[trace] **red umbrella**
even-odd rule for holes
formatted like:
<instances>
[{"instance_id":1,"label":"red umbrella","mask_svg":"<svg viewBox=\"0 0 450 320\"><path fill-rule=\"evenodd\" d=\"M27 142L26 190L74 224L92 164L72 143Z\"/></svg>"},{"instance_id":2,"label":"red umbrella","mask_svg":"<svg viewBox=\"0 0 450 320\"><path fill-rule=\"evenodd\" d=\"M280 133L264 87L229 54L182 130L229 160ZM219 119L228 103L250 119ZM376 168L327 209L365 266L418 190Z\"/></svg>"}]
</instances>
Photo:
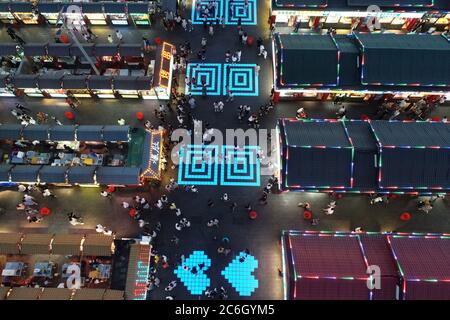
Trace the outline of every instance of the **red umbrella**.
<instances>
[{"instance_id":1,"label":"red umbrella","mask_svg":"<svg viewBox=\"0 0 450 320\"><path fill-rule=\"evenodd\" d=\"M110 193L116 192L115 191L115 187L114 186L110 186L107 188L107 192Z\"/></svg>"},{"instance_id":2,"label":"red umbrella","mask_svg":"<svg viewBox=\"0 0 450 320\"><path fill-rule=\"evenodd\" d=\"M434 116L430 119L432 120L430 121L437 122L441 121L441 117L437 116Z\"/></svg>"},{"instance_id":3,"label":"red umbrella","mask_svg":"<svg viewBox=\"0 0 450 320\"><path fill-rule=\"evenodd\" d=\"M366 114L362 114L360 118L362 120L369 120L369 118Z\"/></svg>"},{"instance_id":4,"label":"red umbrella","mask_svg":"<svg viewBox=\"0 0 450 320\"><path fill-rule=\"evenodd\" d=\"M137 120L142 121L144 119L144 115L143 113L139 111L140 112L136 112L136 116Z\"/></svg>"},{"instance_id":5,"label":"red umbrella","mask_svg":"<svg viewBox=\"0 0 450 320\"><path fill-rule=\"evenodd\" d=\"M40 214L43 216L47 216L51 214L51 210L49 208L45 207L44 207L40 209Z\"/></svg>"},{"instance_id":6,"label":"red umbrella","mask_svg":"<svg viewBox=\"0 0 450 320\"><path fill-rule=\"evenodd\" d=\"M310 220L312 217L312 212L311 212L307 210L305 210L303 214L304 219L306 220Z\"/></svg>"},{"instance_id":7,"label":"red umbrella","mask_svg":"<svg viewBox=\"0 0 450 320\"><path fill-rule=\"evenodd\" d=\"M129 210L129 213L130 217L134 218L136 215L137 214L136 209L132 208Z\"/></svg>"},{"instance_id":8,"label":"red umbrella","mask_svg":"<svg viewBox=\"0 0 450 320\"><path fill-rule=\"evenodd\" d=\"M69 120L73 120L74 118L74 114L70 111L66 111L64 114L67 119Z\"/></svg>"},{"instance_id":9,"label":"red umbrella","mask_svg":"<svg viewBox=\"0 0 450 320\"><path fill-rule=\"evenodd\" d=\"M255 211L250 211L249 213L249 217L251 220L255 220L257 217L257 212Z\"/></svg>"},{"instance_id":10,"label":"red umbrella","mask_svg":"<svg viewBox=\"0 0 450 320\"><path fill-rule=\"evenodd\" d=\"M63 43L70 43L70 39L69 39L68 35L63 34L63 35L60 36L60 41Z\"/></svg>"},{"instance_id":11,"label":"red umbrella","mask_svg":"<svg viewBox=\"0 0 450 320\"><path fill-rule=\"evenodd\" d=\"M154 39L155 43L155 44L159 45L163 42L162 41L160 37L157 37Z\"/></svg>"},{"instance_id":12,"label":"red umbrella","mask_svg":"<svg viewBox=\"0 0 450 320\"><path fill-rule=\"evenodd\" d=\"M253 36L248 36L247 40L247 44L248 46L252 46L254 41L254 40Z\"/></svg>"},{"instance_id":13,"label":"red umbrella","mask_svg":"<svg viewBox=\"0 0 450 320\"><path fill-rule=\"evenodd\" d=\"M408 212L403 212L400 216L400 220L405 221L407 221L411 219L411 214Z\"/></svg>"}]
</instances>

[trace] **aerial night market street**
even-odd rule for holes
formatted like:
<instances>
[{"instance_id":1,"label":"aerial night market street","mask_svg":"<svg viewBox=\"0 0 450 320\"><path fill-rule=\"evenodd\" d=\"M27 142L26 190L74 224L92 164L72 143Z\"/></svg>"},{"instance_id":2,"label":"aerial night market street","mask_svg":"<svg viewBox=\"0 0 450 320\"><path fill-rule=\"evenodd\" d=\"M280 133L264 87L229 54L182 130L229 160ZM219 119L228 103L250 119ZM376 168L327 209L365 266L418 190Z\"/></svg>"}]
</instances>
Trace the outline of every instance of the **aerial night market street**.
<instances>
[{"instance_id":1,"label":"aerial night market street","mask_svg":"<svg viewBox=\"0 0 450 320\"><path fill-rule=\"evenodd\" d=\"M200 300L204 301L223 300L449 300L450 294L450 123L450 4L449 0L194 0L52 2L54 1L0 1L0 300ZM251 314L270 314L272 306L246 310ZM188 303L178 310L180 315L192 313Z\"/></svg>"}]
</instances>

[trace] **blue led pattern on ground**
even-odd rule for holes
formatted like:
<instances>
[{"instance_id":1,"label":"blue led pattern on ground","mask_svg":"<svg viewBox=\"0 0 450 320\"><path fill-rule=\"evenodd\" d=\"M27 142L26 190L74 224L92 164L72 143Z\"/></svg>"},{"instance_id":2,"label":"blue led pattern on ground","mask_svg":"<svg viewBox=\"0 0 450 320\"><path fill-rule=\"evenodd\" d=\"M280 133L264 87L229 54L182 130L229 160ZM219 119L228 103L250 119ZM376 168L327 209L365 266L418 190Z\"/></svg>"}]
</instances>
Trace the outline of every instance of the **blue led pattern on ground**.
<instances>
[{"instance_id":1,"label":"blue led pattern on ground","mask_svg":"<svg viewBox=\"0 0 450 320\"><path fill-rule=\"evenodd\" d=\"M210 284L210 280L204 272L211 267L211 261L204 251L194 251L185 261L182 265L178 266L174 271L175 274L186 287L192 295L202 295L203 293ZM197 271L196 273L191 272L193 267L195 267ZM204 264L203 269L198 266L202 264Z\"/></svg>"},{"instance_id":2,"label":"blue led pattern on ground","mask_svg":"<svg viewBox=\"0 0 450 320\"><path fill-rule=\"evenodd\" d=\"M237 25L238 19L241 18L241 25L257 25L257 5L256 0L248 0L248 7L245 11L245 0L235 0L231 1L229 0L225 0L225 18L226 24ZM230 1L231 3L231 9L230 6Z\"/></svg>"},{"instance_id":3,"label":"blue led pattern on ground","mask_svg":"<svg viewBox=\"0 0 450 320\"><path fill-rule=\"evenodd\" d=\"M206 87L206 94L211 96L220 95L221 93L222 69L221 64L211 63L192 63L187 65L187 75L191 81L190 86L186 86L186 94L198 95L202 95L202 79L206 80L205 81ZM195 84L192 80L193 76L195 79Z\"/></svg>"},{"instance_id":4,"label":"blue led pattern on ground","mask_svg":"<svg viewBox=\"0 0 450 320\"><path fill-rule=\"evenodd\" d=\"M258 77L255 70L256 64L224 64L224 70L223 91L226 95L226 86L228 85L234 96L258 96L258 85L259 87Z\"/></svg>"},{"instance_id":5,"label":"blue led pattern on ground","mask_svg":"<svg viewBox=\"0 0 450 320\"><path fill-rule=\"evenodd\" d=\"M259 285L258 281L252 274L258 267L258 261L251 255L241 252L221 273L236 290L240 296L250 296L257 289ZM240 260L245 257L243 261Z\"/></svg>"},{"instance_id":6,"label":"blue led pattern on ground","mask_svg":"<svg viewBox=\"0 0 450 320\"><path fill-rule=\"evenodd\" d=\"M202 13L209 3L216 3L216 12L209 12L207 19L208 25L210 21L215 23L215 17L217 16L222 17L223 13L223 9L222 0L193 0L192 3L192 12L191 17L193 24L203 24L203 17ZM195 8L198 6L196 6L199 1L201 4L201 12Z\"/></svg>"},{"instance_id":7,"label":"blue led pattern on ground","mask_svg":"<svg viewBox=\"0 0 450 320\"><path fill-rule=\"evenodd\" d=\"M235 152L234 146L222 146L222 152L223 158L227 158L226 163L221 165L221 185L236 186L260 186L260 162L257 156L258 147L254 146L246 146L236 151Z\"/></svg>"},{"instance_id":8,"label":"blue led pattern on ground","mask_svg":"<svg viewBox=\"0 0 450 320\"><path fill-rule=\"evenodd\" d=\"M209 146L195 145L189 145L180 148L180 161L178 171L178 184L185 185L185 184L206 185L218 185L218 152L219 154L218 146L213 145Z\"/></svg>"}]
</instances>

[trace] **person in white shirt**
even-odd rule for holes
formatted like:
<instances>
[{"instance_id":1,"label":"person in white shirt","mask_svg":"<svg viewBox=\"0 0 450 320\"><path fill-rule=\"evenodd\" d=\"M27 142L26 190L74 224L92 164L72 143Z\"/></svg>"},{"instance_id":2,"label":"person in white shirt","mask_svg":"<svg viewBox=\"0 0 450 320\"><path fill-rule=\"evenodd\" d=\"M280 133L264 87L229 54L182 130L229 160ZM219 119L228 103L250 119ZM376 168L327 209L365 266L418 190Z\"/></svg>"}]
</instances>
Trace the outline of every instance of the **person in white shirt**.
<instances>
[{"instance_id":1,"label":"person in white shirt","mask_svg":"<svg viewBox=\"0 0 450 320\"><path fill-rule=\"evenodd\" d=\"M123 118L119 118L121 119L118 119L118 124L123 126L124 124L125 126L125 120Z\"/></svg>"},{"instance_id":2,"label":"person in white shirt","mask_svg":"<svg viewBox=\"0 0 450 320\"><path fill-rule=\"evenodd\" d=\"M107 39L109 43L113 44L112 43L114 42L113 39L112 35L108 35Z\"/></svg>"},{"instance_id":3,"label":"person in white shirt","mask_svg":"<svg viewBox=\"0 0 450 320\"><path fill-rule=\"evenodd\" d=\"M116 37L118 38L119 42L122 42L123 36L123 34L118 30L116 30Z\"/></svg>"},{"instance_id":4,"label":"person in white shirt","mask_svg":"<svg viewBox=\"0 0 450 320\"><path fill-rule=\"evenodd\" d=\"M130 204L129 203L124 201L123 203L122 201L122 206L124 209L128 209L130 206Z\"/></svg>"}]
</instances>

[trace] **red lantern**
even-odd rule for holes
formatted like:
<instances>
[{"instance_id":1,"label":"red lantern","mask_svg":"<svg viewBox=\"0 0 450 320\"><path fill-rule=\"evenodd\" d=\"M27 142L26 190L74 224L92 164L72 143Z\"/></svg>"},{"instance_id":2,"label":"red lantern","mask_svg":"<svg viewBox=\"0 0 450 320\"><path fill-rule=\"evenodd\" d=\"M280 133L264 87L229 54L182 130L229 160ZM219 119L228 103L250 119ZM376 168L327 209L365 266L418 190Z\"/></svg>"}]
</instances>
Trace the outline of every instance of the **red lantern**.
<instances>
[{"instance_id":1,"label":"red lantern","mask_svg":"<svg viewBox=\"0 0 450 320\"><path fill-rule=\"evenodd\" d=\"M159 45L163 42L162 41L160 37L157 37L154 39L155 43L155 44Z\"/></svg>"},{"instance_id":2,"label":"red lantern","mask_svg":"<svg viewBox=\"0 0 450 320\"><path fill-rule=\"evenodd\" d=\"M136 209L132 208L129 210L129 213L130 217L134 218L136 215L137 214Z\"/></svg>"},{"instance_id":3,"label":"red lantern","mask_svg":"<svg viewBox=\"0 0 450 320\"><path fill-rule=\"evenodd\" d=\"M248 36L247 39L247 44L248 46L252 46L254 42L254 40L253 36Z\"/></svg>"},{"instance_id":4,"label":"red lantern","mask_svg":"<svg viewBox=\"0 0 450 320\"><path fill-rule=\"evenodd\" d=\"M431 119L431 121L436 122L440 122L441 120L442 119L438 116L433 116Z\"/></svg>"},{"instance_id":5,"label":"red lantern","mask_svg":"<svg viewBox=\"0 0 450 320\"><path fill-rule=\"evenodd\" d=\"M64 114L67 119L69 120L73 120L74 118L74 114L70 111L66 111Z\"/></svg>"},{"instance_id":6,"label":"red lantern","mask_svg":"<svg viewBox=\"0 0 450 320\"><path fill-rule=\"evenodd\" d=\"M63 43L70 43L70 40L68 36L69 35L63 34L60 36L60 41Z\"/></svg>"},{"instance_id":7,"label":"red lantern","mask_svg":"<svg viewBox=\"0 0 450 320\"><path fill-rule=\"evenodd\" d=\"M249 213L249 217L251 220L255 220L257 217L257 212L255 211L250 211Z\"/></svg>"},{"instance_id":8,"label":"red lantern","mask_svg":"<svg viewBox=\"0 0 450 320\"><path fill-rule=\"evenodd\" d=\"M136 116L137 120L142 121L144 119L144 115L143 113L139 111L140 112L136 112Z\"/></svg>"},{"instance_id":9,"label":"red lantern","mask_svg":"<svg viewBox=\"0 0 450 320\"><path fill-rule=\"evenodd\" d=\"M400 216L400 220L405 221L407 221L411 219L411 214L408 212L403 212Z\"/></svg>"},{"instance_id":10,"label":"red lantern","mask_svg":"<svg viewBox=\"0 0 450 320\"><path fill-rule=\"evenodd\" d=\"M309 210L305 210L303 214L303 216L305 220L309 220L312 219L312 212L308 211Z\"/></svg>"},{"instance_id":11,"label":"red lantern","mask_svg":"<svg viewBox=\"0 0 450 320\"><path fill-rule=\"evenodd\" d=\"M49 208L45 207L44 207L40 209L40 214L43 216L47 216L51 214L51 210Z\"/></svg>"},{"instance_id":12,"label":"red lantern","mask_svg":"<svg viewBox=\"0 0 450 320\"><path fill-rule=\"evenodd\" d=\"M365 115L367 114L362 114L360 118L360 119L364 121L369 120L369 116Z\"/></svg>"},{"instance_id":13,"label":"red lantern","mask_svg":"<svg viewBox=\"0 0 450 320\"><path fill-rule=\"evenodd\" d=\"M114 186L110 186L107 188L107 192L110 193L116 192L115 191L115 187Z\"/></svg>"}]
</instances>

